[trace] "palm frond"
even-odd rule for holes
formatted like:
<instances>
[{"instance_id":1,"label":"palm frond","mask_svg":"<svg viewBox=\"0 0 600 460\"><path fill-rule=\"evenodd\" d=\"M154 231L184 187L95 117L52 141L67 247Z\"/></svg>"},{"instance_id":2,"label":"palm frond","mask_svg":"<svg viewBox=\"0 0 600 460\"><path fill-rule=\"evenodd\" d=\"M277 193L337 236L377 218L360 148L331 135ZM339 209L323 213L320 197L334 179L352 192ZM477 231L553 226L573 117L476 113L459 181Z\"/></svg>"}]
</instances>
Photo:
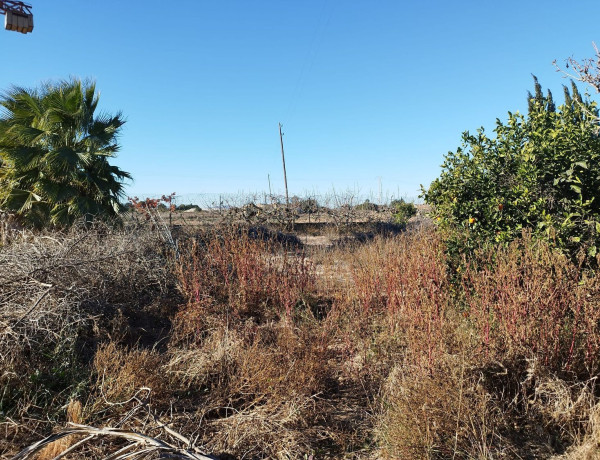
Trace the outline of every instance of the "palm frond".
<instances>
[{"instance_id":1,"label":"palm frond","mask_svg":"<svg viewBox=\"0 0 600 460\"><path fill-rule=\"evenodd\" d=\"M52 225L69 226L76 217L87 215L114 215L119 205L118 200L123 194L123 181L132 178L130 174L108 163L107 158L114 157L119 149L117 138L125 120L120 112L114 115L100 114L95 116L99 99L94 82L73 79L56 82L46 82L37 89L28 89L15 86L0 96L0 177L3 189L1 196L2 206L21 214L31 213L31 222L37 225L45 219Z\"/></svg>"}]
</instances>

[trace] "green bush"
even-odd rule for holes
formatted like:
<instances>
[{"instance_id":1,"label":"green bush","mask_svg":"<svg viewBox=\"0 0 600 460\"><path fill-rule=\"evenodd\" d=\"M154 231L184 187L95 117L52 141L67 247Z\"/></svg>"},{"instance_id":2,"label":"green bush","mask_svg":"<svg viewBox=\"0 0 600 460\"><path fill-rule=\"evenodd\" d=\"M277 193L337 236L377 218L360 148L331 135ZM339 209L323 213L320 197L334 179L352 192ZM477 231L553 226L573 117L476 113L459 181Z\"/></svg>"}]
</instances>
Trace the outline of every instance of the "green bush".
<instances>
[{"instance_id":1,"label":"green bush","mask_svg":"<svg viewBox=\"0 0 600 460\"><path fill-rule=\"evenodd\" d=\"M406 202L403 198L398 200L393 200L390 204L393 211L393 217L395 223L401 225L405 225L412 216L416 215L417 211L413 203Z\"/></svg>"},{"instance_id":2,"label":"green bush","mask_svg":"<svg viewBox=\"0 0 600 460\"><path fill-rule=\"evenodd\" d=\"M185 211L189 210L194 209L198 211L201 211L201 209L198 205L190 204L181 204L180 206L179 204L176 208L177 211ZM166 210L166 205L165 208Z\"/></svg>"},{"instance_id":3,"label":"green bush","mask_svg":"<svg viewBox=\"0 0 600 460\"><path fill-rule=\"evenodd\" d=\"M356 205L355 208L356 210L365 211L377 211L379 210L379 206L375 203L371 203L369 199L366 199L363 203Z\"/></svg>"},{"instance_id":4,"label":"green bush","mask_svg":"<svg viewBox=\"0 0 600 460\"><path fill-rule=\"evenodd\" d=\"M529 111L527 115L509 113L507 123L497 120L494 138L487 137L482 127L476 134L463 133L463 147L446 155L441 174L422 195L427 203L432 205L434 217L440 226L449 231L449 241L463 249L486 242L508 242L520 235L525 228L531 229L534 235L551 241L573 256L584 249L590 257L595 257L600 240L600 167L600 139L598 135L598 111L594 102L583 100L573 83L571 94L565 86L565 104L556 109L550 92L544 97L536 79L535 96L529 95Z\"/></svg>"}]
</instances>

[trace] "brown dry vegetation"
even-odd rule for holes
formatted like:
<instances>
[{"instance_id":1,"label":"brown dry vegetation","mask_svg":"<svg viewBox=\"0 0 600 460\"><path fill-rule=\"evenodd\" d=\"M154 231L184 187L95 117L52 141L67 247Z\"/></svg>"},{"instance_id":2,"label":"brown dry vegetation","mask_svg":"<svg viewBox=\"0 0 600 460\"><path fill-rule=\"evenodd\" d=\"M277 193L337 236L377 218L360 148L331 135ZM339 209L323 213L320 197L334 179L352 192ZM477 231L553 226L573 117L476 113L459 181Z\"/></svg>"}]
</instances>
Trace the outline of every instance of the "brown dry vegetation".
<instances>
[{"instance_id":1,"label":"brown dry vegetation","mask_svg":"<svg viewBox=\"0 0 600 460\"><path fill-rule=\"evenodd\" d=\"M600 403L597 382L600 339L600 278L526 236L506 249L490 248L450 271L444 244L434 229L426 228L327 247L303 247L296 240L237 227L180 230L177 254L154 230L141 226L123 231L96 228L61 234L14 234L0 250L0 455L7 459L51 433L57 434L19 458L55 459L64 449L72 449L64 458L106 458L111 452L135 453L140 458L196 458L205 452L219 458L565 458L597 458L600 454Z\"/></svg>"}]
</instances>

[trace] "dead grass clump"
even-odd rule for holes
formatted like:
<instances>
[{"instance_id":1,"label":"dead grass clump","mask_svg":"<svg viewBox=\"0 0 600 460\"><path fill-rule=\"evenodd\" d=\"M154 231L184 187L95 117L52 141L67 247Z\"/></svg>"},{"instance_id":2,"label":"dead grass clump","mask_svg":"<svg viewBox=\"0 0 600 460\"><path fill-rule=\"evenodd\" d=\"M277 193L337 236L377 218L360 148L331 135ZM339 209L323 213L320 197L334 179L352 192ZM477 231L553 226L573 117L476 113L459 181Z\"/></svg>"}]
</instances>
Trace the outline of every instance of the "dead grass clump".
<instances>
[{"instance_id":1,"label":"dead grass clump","mask_svg":"<svg viewBox=\"0 0 600 460\"><path fill-rule=\"evenodd\" d=\"M164 358L160 353L151 350L137 349L128 350L122 347L117 346L113 341L98 348L93 363L93 368L97 378L98 397L110 404L120 403L127 400L141 388L148 388L153 398L159 400L168 397L169 384L162 370ZM104 403L100 402L100 406Z\"/></svg>"},{"instance_id":2,"label":"dead grass clump","mask_svg":"<svg viewBox=\"0 0 600 460\"><path fill-rule=\"evenodd\" d=\"M545 426L556 432L563 445L579 445L590 439L590 435L596 431L597 436L597 405L598 401L595 395L595 379L590 381L570 383L550 374L539 378L533 391L533 395L529 401L530 411L539 413Z\"/></svg>"},{"instance_id":3,"label":"dead grass clump","mask_svg":"<svg viewBox=\"0 0 600 460\"><path fill-rule=\"evenodd\" d=\"M51 460L56 458L60 454L73 445L77 439L75 436L66 436L48 444L37 454L36 460ZM68 422L78 424L83 424L83 411L81 402L77 400L71 400L68 405L66 411L66 417Z\"/></svg>"},{"instance_id":4,"label":"dead grass clump","mask_svg":"<svg viewBox=\"0 0 600 460\"><path fill-rule=\"evenodd\" d=\"M482 458L547 458L564 451L565 447L579 439L587 428L580 418L590 416L591 392L581 387L579 392L572 387L567 395L565 382L544 373L543 369L530 366L526 369L505 367L499 364L488 363L484 368L477 367L476 362L485 361L482 356L475 357L466 352L460 355L447 355L436 361L436 368L425 370L416 366L398 365L386 380L377 432L383 455L387 458Z\"/></svg>"},{"instance_id":5,"label":"dead grass clump","mask_svg":"<svg viewBox=\"0 0 600 460\"><path fill-rule=\"evenodd\" d=\"M386 381L382 403L382 413L376 431L384 458L420 459L425 458L490 458L490 445L494 440L497 415L480 383L480 379L476 373L471 372L466 361L462 360L455 362L449 357L450 361L443 363L434 371L425 372L421 369L399 365L395 367Z\"/></svg>"},{"instance_id":6,"label":"dead grass clump","mask_svg":"<svg viewBox=\"0 0 600 460\"><path fill-rule=\"evenodd\" d=\"M252 337L248 337L249 346L241 357L240 380L244 388L243 393L253 393L259 395L266 392L275 397L284 399L295 394L311 396L322 392L328 376L327 361L327 340L310 327L291 327L284 322L280 322L257 328Z\"/></svg>"},{"instance_id":7,"label":"dead grass clump","mask_svg":"<svg viewBox=\"0 0 600 460\"><path fill-rule=\"evenodd\" d=\"M240 351L244 347L243 339L237 331L223 327L218 327L205 331L202 340L196 339L186 346L182 346L181 341L176 341L177 345L169 350L169 360L166 366L166 370L175 377L181 387L188 389L193 388L209 388L213 386L219 387L226 386L224 380L229 380L229 377L235 375L237 359Z\"/></svg>"},{"instance_id":8,"label":"dead grass clump","mask_svg":"<svg viewBox=\"0 0 600 460\"><path fill-rule=\"evenodd\" d=\"M600 403L596 403L589 412L587 422L587 429L584 436L575 443L562 455L553 457L553 460L595 460L600 458Z\"/></svg>"},{"instance_id":9,"label":"dead grass clump","mask_svg":"<svg viewBox=\"0 0 600 460\"><path fill-rule=\"evenodd\" d=\"M306 458L315 451L315 447L324 436L320 429L316 429L311 419L317 418L319 408L314 398L296 396L286 400L279 400L262 405L237 411L233 411L226 417L214 420L209 423L212 432L206 445L213 452L226 452L238 458L270 458L283 459Z\"/></svg>"},{"instance_id":10,"label":"dead grass clump","mask_svg":"<svg viewBox=\"0 0 600 460\"><path fill-rule=\"evenodd\" d=\"M195 419L202 419L202 426L197 427L202 433L203 442L212 452L225 452L240 457L257 455L276 458L294 458L311 451L324 437L324 429L319 423L320 396L328 390L332 379L331 370L328 366L328 349L318 330L309 326L295 327L285 320L257 325L250 321L232 326L224 325L207 332L201 340L195 340L184 348L171 348L167 371L193 399L197 412Z\"/></svg>"}]
</instances>

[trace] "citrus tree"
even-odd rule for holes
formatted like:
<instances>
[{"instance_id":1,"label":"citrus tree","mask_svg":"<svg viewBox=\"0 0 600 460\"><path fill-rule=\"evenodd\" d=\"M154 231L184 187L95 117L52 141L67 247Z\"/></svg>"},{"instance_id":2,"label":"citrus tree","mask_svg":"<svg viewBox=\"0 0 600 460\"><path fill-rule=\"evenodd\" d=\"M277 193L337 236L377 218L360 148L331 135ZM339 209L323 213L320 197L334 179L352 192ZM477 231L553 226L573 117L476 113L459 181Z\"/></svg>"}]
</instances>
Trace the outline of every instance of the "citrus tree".
<instances>
[{"instance_id":1,"label":"citrus tree","mask_svg":"<svg viewBox=\"0 0 600 460\"><path fill-rule=\"evenodd\" d=\"M95 84L74 80L48 83L36 89L13 87L0 98L0 105L3 109L0 115L0 209L16 215L23 223L38 227L48 226L65 227L82 218L88 222L97 218L105 219L117 216L121 208L120 201L123 197L123 181L131 177L128 173L109 163L109 159L115 156L119 148L117 138L124 121L120 112L115 115L96 114L98 99Z\"/></svg>"},{"instance_id":2,"label":"citrus tree","mask_svg":"<svg viewBox=\"0 0 600 460\"><path fill-rule=\"evenodd\" d=\"M488 137L482 128L475 134L463 133L463 146L445 156L441 174L422 195L427 203L433 206L434 217L441 227L448 231L450 241L459 245L478 245L484 242L507 242L520 235L523 229L528 228L536 235L553 241L559 247L574 255L583 249L591 256L595 256L600 244L600 138L598 134L598 111L594 102L583 100L573 83L571 92L565 87L565 103L556 109L550 93L543 97L537 79L535 96L530 95L529 114L509 113L507 122L497 121L493 137Z\"/></svg>"}]
</instances>

